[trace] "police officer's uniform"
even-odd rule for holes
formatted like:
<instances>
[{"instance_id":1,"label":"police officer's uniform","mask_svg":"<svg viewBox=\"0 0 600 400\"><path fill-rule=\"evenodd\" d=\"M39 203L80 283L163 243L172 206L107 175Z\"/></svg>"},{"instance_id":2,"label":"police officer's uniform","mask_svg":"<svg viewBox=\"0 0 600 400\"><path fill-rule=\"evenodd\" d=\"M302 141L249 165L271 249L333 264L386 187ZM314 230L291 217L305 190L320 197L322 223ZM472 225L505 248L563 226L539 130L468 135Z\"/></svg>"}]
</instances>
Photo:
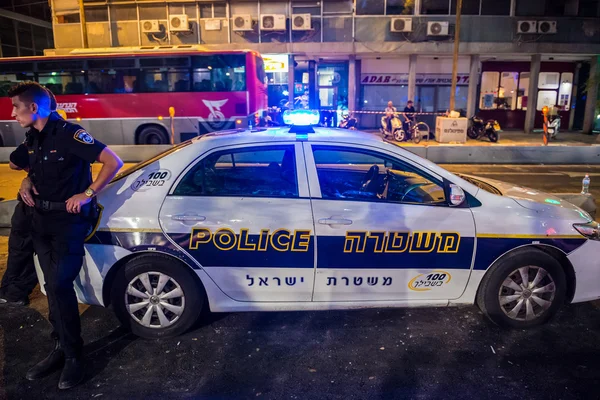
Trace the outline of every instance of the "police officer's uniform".
<instances>
[{"instance_id":1,"label":"police officer's uniform","mask_svg":"<svg viewBox=\"0 0 600 400\"><path fill-rule=\"evenodd\" d=\"M8 252L7 267L0 286L0 297L6 301L12 303L16 303L25 305L29 302L28 297L35 287L38 281L35 269L33 254L34 252L31 234L32 224L33 208L25 204L18 194L18 201L11 219L11 229L8 242ZM10 161L22 169L27 168L29 164L27 143L25 142L10 154ZM30 139L32 132L28 131L26 136Z\"/></svg>"},{"instance_id":2,"label":"police officer's uniform","mask_svg":"<svg viewBox=\"0 0 600 400\"><path fill-rule=\"evenodd\" d=\"M74 195L85 192L92 182L91 165L106 146L92 138L81 126L65 121L52 112L47 123L41 132L35 131L31 145L28 149L31 180L39 194L35 200L36 205L33 215L33 243L44 277L49 306L49 319L53 327L53 338L57 339L66 358L79 358L83 344L80 334L80 321L77 302L73 284L82 267L84 252L84 240L90 224L89 216L93 207L93 201L82 207L80 214L71 214L66 211L66 201Z\"/></svg>"}]
</instances>

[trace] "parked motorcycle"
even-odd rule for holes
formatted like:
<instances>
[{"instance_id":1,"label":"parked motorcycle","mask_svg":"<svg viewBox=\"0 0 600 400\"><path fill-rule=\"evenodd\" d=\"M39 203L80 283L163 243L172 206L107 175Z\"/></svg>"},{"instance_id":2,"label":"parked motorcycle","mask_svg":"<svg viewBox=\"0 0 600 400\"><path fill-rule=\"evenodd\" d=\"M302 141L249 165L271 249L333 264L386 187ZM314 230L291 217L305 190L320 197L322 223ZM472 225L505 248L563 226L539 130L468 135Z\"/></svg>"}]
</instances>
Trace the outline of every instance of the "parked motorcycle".
<instances>
[{"instance_id":1,"label":"parked motorcycle","mask_svg":"<svg viewBox=\"0 0 600 400\"><path fill-rule=\"evenodd\" d=\"M398 131L403 131L403 127L401 122L399 118L395 116L391 120L391 131L389 130L387 118L385 116L381 118L381 126L380 131L385 139L389 136L395 138L400 132Z\"/></svg>"},{"instance_id":2,"label":"parked motorcycle","mask_svg":"<svg viewBox=\"0 0 600 400\"><path fill-rule=\"evenodd\" d=\"M561 124L561 119L560 115L557 114L552 116L548 123L547 129L548 135L550 139L556 139L557 135L558 135Z\"/></svg>"},{"instance_id":3,"label":"parked motorcycle","mask_svg":"<svg viewBox=\"0 0 600 400\"><path fill-rule=\"evenodd\" d=\"M489 120L485 122L480 118L474 116L470 118L471 125L467 131L467 136L472 139L479 139L483 137L487 137L491 142L497 142L499 138L499 132L502 130L497 120Z\"/></svg>"},{"instance_id":4,"label":"parked motorcycle","mask_svg":"<svg viewBox=\"0 0 600 400\"><path fill-rule=\"evenodd\" d=\"M343 115L342 119L339 124L339 128L352 130L356 130L358 126L358 121L357 119L354 115L346 114L344 115Z\"/></svg>"}]
</instances>

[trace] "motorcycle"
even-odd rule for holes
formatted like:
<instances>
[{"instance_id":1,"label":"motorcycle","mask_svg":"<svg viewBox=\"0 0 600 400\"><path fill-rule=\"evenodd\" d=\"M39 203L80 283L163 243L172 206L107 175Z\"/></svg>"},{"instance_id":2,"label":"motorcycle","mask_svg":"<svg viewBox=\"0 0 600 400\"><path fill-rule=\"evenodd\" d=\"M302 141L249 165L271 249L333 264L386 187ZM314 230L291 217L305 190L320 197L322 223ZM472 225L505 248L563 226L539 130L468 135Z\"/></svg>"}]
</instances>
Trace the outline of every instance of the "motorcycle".
<instances>
[{"instance_id":1,"label":"motorcycle","mask_svg":"<svg viewBox=\"0 0 600 400\"><path fill-rule=\"evenodd\" d=\"M478 139L483 137L487 137L491 142L497 142L499 138L498 132L502 129L501 128L497 120L489 120L485 122L481 119L475 116L470 118L471 125L467 131L467 136L472 139Z\"/></svg>"},{"instance_id":2,"label":"motorcycle","mask_svg":"<svg viewBox=\"0 0 600 400\"><path fill-rule=\"evenodd\" d=\"M561 119L560 115L556 114L557 115L552 116L548 123L547 129L548 137L551 139L556 139L557 135L558 135L561 124Z\"/></svg>"},{"instance_id":3,"label":"motorcycle","mask_svg":"<svg viewBox=\"0 0 600 400\"><path fill-rule=\"evenodd\" d=\"M340 122L338 127L342 129L356 130L358 126L358 122L357 118L348 114L344 114Z\"/></svg>"},{"instance_id":4,"label":"motorcycle","mask_svg":"<svg viewBox=\"0 0 600 400\"><path fill-rule=\"evenodd\" d=\"M381 126L380 131L385 139L389 136L395 139L398 137L402 137L404 139L405 134L404 133L402 124L399 118L395 116L392 118L390 123L391 127L391 133L388 127L388 122L385 116L381 118Z\"/></svg>"}]
</instances>

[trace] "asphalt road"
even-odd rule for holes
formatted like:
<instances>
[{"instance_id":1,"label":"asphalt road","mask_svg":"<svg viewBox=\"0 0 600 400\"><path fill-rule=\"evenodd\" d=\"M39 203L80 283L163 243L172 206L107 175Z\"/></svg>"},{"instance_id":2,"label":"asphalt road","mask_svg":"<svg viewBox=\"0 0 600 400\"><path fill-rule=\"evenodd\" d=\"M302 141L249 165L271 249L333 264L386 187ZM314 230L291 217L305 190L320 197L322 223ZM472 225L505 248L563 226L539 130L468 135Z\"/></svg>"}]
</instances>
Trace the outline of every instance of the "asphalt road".
<instances>
[{"instance_id":1,"label":"asphalt road","mask_svg":"<svg viewBox=\"0 0 600 400\"><path fill-rule=\"evenodd\" d=\"M86 358L86 382L65 393L57 390L58 372L35 383L24 380L26 369L50 352L49 327L44 296L36 291L29 308L10 308L0 305L0 399L40 399L44 398L109 399L441 399L599 399L600 384L600 302L565 306L552 323L533 330L504 330L490 324L476 307L273 313L208 314L193 330L179 338L153 341L136 338L121 330L111 311L97 307L81 307ZM552 192L579 192L583 173L590 173L594 194L600 199L600 168L581 166L550 167L530 166L452 166L448 170L495 178ZM0 275L6 265L6 238L0 238Z\"/></svg>"}]
</instances>

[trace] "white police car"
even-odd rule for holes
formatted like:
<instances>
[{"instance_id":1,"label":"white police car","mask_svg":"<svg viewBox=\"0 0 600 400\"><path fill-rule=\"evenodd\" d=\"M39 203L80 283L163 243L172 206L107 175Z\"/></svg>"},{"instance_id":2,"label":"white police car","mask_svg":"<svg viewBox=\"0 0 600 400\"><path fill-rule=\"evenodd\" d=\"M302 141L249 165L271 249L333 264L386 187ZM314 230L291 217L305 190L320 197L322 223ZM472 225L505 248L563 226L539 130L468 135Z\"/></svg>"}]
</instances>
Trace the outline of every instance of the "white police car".
<instances>
[{"instance_id":1,"label":"white police car","mask_svg":"<svg viewBox=\"0 0 600 400\"><path fill-rule=\"evenodd\" d=\"M600 240L598 224L576 206L533 190L469 177L459 177L406 150L367 133L326 128L306 129L296 127L252 131L216 133L188 141L119 175L99 197L104 212L86 244L85 265L75 285L79 299L86 304L113 305L121 321L142 337L154 338L181 334L197 320L204 306L215 312L248 311L318 310L382 307L444 306L476 303L489 318L501 325L523 328L545 323L563 304L600 298ZM315 117L309 113L301 117L305 122Z\"/></svg>"}]
</instances>

